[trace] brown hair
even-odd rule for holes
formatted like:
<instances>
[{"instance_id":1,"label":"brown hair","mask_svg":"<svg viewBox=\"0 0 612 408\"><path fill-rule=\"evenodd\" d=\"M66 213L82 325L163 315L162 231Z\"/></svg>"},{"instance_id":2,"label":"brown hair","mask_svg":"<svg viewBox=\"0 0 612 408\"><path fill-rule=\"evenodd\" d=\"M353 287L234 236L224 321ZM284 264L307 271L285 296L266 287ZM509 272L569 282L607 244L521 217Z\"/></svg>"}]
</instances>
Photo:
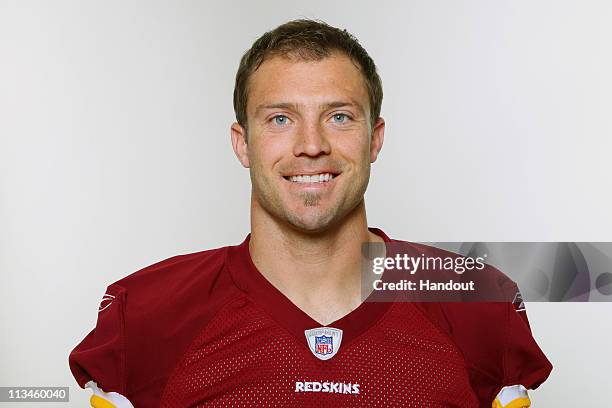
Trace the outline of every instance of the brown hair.
<instances>
[{"instance_id":1,"label":"brown hair","mask_svg":"<svg viewBox=\"0 0 612 408\"><path fill-rule=\"evenodd\" d=\"M247 125L247 117L248 83L251 76L267 58L278 55L298 58L302 60L320 60L330 56L332 51L339 51L344 53L356 63L362 72L369 96L370 108L370 121L372 128L380 114L383 95L381 80L377 72L375 64L364 48L359 44L358 40L345 29L343 30L331 26L322 21L303 19L286 22L273 30L267 32L255 41L249 50L242 56L236 76L233 101L237 122L246 129Z\"/></svg>"}]
</instances>

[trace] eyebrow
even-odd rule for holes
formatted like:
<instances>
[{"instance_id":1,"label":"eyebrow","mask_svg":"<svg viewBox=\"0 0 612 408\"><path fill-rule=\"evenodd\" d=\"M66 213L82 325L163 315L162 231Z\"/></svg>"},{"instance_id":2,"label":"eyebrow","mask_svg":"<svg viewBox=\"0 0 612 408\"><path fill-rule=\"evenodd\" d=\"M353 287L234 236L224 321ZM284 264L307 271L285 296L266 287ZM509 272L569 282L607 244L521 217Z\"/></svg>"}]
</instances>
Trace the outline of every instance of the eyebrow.
<instances>
[{"instance_id":1,"label":"eyebrow","mask_svg":"<svg viewBox=\"0 0 612 408\"><path fill-rule=\"evenodd\" d=\"M328 109L345 107L349 106L357 108L362 114L365 114L365 110L363 109L362 105L355 101L351 100L352 101L335 101L320 105L320 110L328 110ZM278 102L280 103L266 104L262 104L256 107L255 114L257 115L260 111L268 109L288 109L296 111L298 110L298 104L294 103L284 102Z\"/></svg>"}]
</instances>

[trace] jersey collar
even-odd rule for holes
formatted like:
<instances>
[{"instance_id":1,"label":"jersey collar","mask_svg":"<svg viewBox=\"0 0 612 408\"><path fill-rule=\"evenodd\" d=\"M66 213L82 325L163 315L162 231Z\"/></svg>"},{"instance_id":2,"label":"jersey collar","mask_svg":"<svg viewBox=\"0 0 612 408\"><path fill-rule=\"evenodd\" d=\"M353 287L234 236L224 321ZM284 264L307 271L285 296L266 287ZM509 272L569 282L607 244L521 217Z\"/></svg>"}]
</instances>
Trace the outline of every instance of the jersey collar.
<instances>
[{"instance_id":1,"label":"jersey collar","mask_svg":"<svg viewBox=\"0 0 612 408\"><path fill-rule=\"evenodd\" d=\"M265 310L274 321L298 339L300 343L307 347L305 339L305 331L323 326L294 304L265 278L254 264L250 255L249 244L251 234L249 233L241 244L229 247L228 258L229 271L237 287L247 294L259 306ZM390 307L393 302L374 302L369 299L343 317L325 326L342 330L343 334L342 344L344 348L361 334L375 325ZM369 231L381 237L387 243L394 242L380 228L369 227ZM388 248L386 256L391 256Z\"/></svg>"}]
</instances>

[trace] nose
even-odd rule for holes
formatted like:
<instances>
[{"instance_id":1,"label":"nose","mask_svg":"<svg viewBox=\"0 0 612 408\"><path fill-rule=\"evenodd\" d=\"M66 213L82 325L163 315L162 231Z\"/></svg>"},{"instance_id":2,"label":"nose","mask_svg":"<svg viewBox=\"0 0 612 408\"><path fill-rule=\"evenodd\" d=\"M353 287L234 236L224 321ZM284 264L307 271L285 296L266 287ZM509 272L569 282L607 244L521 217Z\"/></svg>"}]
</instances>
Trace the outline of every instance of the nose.
<instances>
[{"instance_id":1,"label":"nose","mask_svg":"<svg viewBox=\"0 0 612 408\"><path fill-rule=\"evenodd\" d=\"M330 154L331 146L323 128L318 122L312 122L310 123L302 123L296 138L296 142L294 146L294 155L296 156L304 155L316 157L322 154Z\"/></svg>"}]
</instances>

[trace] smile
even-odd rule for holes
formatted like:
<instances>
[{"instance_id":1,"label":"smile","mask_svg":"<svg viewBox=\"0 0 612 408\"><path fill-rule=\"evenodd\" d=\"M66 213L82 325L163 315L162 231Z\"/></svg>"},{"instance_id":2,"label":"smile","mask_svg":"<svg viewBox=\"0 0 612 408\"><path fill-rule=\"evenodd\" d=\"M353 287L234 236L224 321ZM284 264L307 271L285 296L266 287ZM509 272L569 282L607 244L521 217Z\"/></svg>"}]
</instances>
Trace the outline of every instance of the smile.
<instances>
[{"instance_id":1,"label":"smile","mask_svg":"<svg viewBox=\"0 0 612 408\"><path fill-rule=\"evenodd\" d=\"M338 176L331 173L323 173L319 174L309 175L304 175L282 176L287 180L294 183L323 183L328 182Z\"/></svg>"}]
</instances>

